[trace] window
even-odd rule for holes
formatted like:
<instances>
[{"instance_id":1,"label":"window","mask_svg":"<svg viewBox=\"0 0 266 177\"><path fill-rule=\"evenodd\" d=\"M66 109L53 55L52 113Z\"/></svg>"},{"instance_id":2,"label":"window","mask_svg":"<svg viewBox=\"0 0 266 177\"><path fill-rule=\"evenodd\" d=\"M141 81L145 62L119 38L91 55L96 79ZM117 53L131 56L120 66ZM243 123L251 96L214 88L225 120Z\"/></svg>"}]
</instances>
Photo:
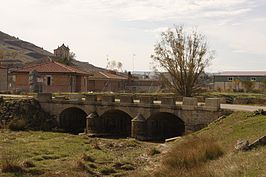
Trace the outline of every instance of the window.
<instances>
[{"instance_id":1,"label":"window","mask_svg":"<svg viewBox=\"0 0 266 177\"><path fill-rule=\"evenodd\" d=\"M256 77L252 77L251 76L250 81L256 81Z\"/></svg>"},{"instance_id":2,"label":"window","mask_svg":"<svg viewBox=\"0 0 266 177\"><path fill-rule=\"evenodd\" d=\"M47 76L47 86L50 86L51 84L51 76Z\"/></svg>"},{"instance_id":3,"label":"window","mask_svg":"<svg viewBox=\"0 0 266 177\"><path fill-rule=\"evenodd\" d=\"M228 77L228 81L233 81L233 77Z\"/></svg>"}]
</instances>

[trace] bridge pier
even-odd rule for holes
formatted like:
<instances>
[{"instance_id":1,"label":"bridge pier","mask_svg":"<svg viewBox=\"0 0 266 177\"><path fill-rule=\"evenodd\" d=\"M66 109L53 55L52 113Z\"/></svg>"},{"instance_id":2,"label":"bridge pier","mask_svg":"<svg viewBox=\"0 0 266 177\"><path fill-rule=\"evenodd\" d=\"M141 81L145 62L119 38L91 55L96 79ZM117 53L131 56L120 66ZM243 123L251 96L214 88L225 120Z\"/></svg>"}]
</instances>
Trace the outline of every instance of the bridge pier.
<instances>
[{"instance_id":1,"label":"bridge pier","mask_svg":"<svg viewBox=\"0 0 266 177\"><path fill-rule=\"evenodd\" d=\"M146 138L146 119L141 115L143 114L138 113L138 114L133 120L132 118L131 125L131 137L135 138L139 140L145 140Z\"/></svg>"},{"instance_id":2,"label":"bridge pier","mask_svg":"<svg viewBox=\"0 0 266 177\"><path fill-rule=\"evenodd\" d=\"M98 114L94 112L94 113L89 114L86 118L86 133L89 134L97 134L99 129L97 125L99 125L99 118Z\"/></svg>"}]
</instances>

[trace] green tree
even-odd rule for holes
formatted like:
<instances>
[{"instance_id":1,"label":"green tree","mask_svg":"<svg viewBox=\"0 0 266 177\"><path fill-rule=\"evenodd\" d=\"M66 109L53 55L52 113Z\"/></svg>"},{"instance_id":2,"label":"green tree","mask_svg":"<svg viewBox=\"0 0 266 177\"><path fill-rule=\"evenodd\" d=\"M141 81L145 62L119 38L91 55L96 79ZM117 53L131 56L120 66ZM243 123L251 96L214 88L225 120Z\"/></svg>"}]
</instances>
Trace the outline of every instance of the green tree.
<instances>
[{"instance_id":1,"label":"green tree","mask_svg":"<svg viewBox=\"0 0 266 177\"><path fill-rule=\"evenodd\" d=\"M177 93L183 96L191 96L196 93L200 91L201 87L200 77L204 72L205 68L210 64L210 62L213 58L213 51L209 51L205 37L201 34L199 34L196 30L188 34L183 31L183 26L177 26L172 29L169 29L161 34L161 41L156 44L154 50L154 54L151 56L158 65L158 66L167 71L170 76L163 78L166 85Z\"/></svg>"},{"instance_id":2,"label":"green tree","mask_svg":"<svg viewBox=\"0 0 266 177\"><path fill-rule=\"evenodd\" d=\"M69 58L61 58L58 60L59 62L64 64L67 65L71 65L74 59L75 61L76 57L76 54L74 52L70 52L69 54Z\"/></svg>"}]
</instances>

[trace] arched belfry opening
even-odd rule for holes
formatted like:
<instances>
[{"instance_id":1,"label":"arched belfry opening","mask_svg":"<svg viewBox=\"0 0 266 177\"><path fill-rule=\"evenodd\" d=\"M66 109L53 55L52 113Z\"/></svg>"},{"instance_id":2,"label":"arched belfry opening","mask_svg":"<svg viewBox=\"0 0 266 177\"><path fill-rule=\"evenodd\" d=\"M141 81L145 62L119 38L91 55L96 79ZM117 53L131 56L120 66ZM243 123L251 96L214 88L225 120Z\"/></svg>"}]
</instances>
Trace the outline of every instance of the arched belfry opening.
<instances>
[{"instance_id":1,"label":"arched belfry opening","mask_svg":"<svg viewBox=\"0 0 266 177\"><path fill-rule=\"evenodd\" d=\"M160 112L152 115L147 119L147 136L151 139L156 139L161 140L169 138L183 135L185 131L185 125L183 121L178 117L175 115L171 113L164 112Z\"/></svg>"},{"instance_id":2,"label":"arched belfry opening","mask_svg":"<svg viewBox=\"0 0 266 177\"><path fill-rule=\"evenodd\" d=\"M102 133L113 136L129 137L131 134L131 116L126 113L126 112L119 110L109 110L100 116L100 117L102 124Z\"/></svg>"},{"instance_id":3,"label":"arched belfry opening","mask_svg":"<svg viewBox=\"0 0 266 177\"><path fill-rule=\"evenodd\" d=\"M68 108L62 111L59 118L60 118L60 128L64 129L65 132L73 133L74 134L82 133L86 127L86 119L87 115L86 112L79 108L73 107L69 108Z\"/></svg>"}]
</instances>

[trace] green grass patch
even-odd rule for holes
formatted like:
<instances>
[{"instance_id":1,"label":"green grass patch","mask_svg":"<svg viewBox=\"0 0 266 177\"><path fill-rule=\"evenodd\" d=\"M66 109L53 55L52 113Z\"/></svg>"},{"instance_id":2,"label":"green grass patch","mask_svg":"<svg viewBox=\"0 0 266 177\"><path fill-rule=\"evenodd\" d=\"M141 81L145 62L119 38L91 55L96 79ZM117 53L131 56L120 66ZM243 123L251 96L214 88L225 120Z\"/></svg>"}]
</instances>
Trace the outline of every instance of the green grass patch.
<instances>
[{"instance_id":1,"label":"green grass patch","mask_svg":"<svg viewBox=\"0 0 266 177\"><path fill-rule=\"evenodd\" d=\"M46 132L36 131L21 131L17 132L9 131L2 131L0 134L0 152L9 152L3 154L10 154L17 158L12 163L14 167L9 172L1 174L2 176L11 177L18 173L23 176L39 175L44 176L94 176L118 172L114 174L130 172L142 167L148 161L140 160L139 157L146 153L151 148L158 145L154 143L150 143L140 142L133 139L115 139L91 138L84 136L80 136L63 133ZM117 169L112 166L118 162L126 162L123 167ZM6 169L4 160L3 159L4 157L0 155L0 168ZM16 167L21 167L21 171L20 169Z\"/></svg>"}]
</instances>

